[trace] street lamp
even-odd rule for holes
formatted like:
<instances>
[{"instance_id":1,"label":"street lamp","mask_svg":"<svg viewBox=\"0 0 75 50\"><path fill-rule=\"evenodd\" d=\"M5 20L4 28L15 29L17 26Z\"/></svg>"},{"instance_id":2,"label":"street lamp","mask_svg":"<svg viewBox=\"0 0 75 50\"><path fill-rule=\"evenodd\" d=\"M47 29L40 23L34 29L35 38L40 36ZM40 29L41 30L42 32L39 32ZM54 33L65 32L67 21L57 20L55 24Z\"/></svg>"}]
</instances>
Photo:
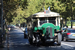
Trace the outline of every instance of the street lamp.
<instances>
[{"instance_id":1,"label":"street lamp","mask_svg":"<svg viewBox=\"0 0 75 50\"><path fill-rule=\"evenodd\" d=\"M62 20L63 20L62 16L61 19Z\"/></svg>"},{"instance_id":2,"label":"street lamp","mask_svg":"<svg viewBox=\"0 0 75 50\"><path fill-rule=\"evenodd\" d=\"M62 17L60 18L61 22L61 27L63 27L63 18Z\"/></svg>"},{"instance_id":3,"label":"street lamp","mask_svg":"<svg viewBox=\"0 0 75 50\"><path fill-rule=\"evenodd\" d=\"M73 19L73 12L72 7L73 9L72 3L71 5L71 19L72 21ZM71 29L73 25L73 22L71 21ZM72 2L72 0L70 1Z\"/></svg>"}]
</instances>

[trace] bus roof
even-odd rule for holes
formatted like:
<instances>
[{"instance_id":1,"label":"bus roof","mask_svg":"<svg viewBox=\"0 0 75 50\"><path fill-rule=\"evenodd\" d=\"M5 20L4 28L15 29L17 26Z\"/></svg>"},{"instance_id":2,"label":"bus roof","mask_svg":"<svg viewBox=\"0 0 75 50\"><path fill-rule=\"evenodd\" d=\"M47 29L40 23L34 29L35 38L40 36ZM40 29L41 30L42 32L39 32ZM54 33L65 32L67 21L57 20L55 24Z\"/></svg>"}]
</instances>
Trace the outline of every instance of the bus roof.
<instances>
[{"instance_id":1,"label":"bus roof","mask_svg":"<svg viewBox=\"0 0 75 50\"><path fill-rule=\"evenodd\" d=\"M32 17L38 18L39 17L59 17L60 16L59 13L53 12L50 11L49 13L39 12L32 15Z\"/></svg>"}]
</instances>

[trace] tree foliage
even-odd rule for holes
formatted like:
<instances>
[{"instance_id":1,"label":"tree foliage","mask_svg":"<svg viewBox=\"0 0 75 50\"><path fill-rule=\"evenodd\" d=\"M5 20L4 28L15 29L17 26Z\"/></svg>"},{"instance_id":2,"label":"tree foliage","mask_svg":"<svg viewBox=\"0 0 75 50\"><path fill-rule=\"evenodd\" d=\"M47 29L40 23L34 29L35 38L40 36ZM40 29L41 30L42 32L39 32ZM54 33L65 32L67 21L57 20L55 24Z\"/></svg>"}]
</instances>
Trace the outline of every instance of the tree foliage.
<instances>
[{"instance_id":1,"label":"tree foliage","mask_svg":"<svg viewBox=\"0 0 75 50\"><path fill-rule=\"evenodd\" d=\"M44 6L46 10L50 5L50 10L56 12L60 13L61 17L64 17L62 18L66 19L70 17L75 16L75 0L36 0L38 1L34 0L3 0L4 10L4 15L6 20L10 23L11 22L15 23L16 20L16 23L22 23L27 21L24 19L31 15L38 12L44 11Z\"/></svg>"}]
</instances>

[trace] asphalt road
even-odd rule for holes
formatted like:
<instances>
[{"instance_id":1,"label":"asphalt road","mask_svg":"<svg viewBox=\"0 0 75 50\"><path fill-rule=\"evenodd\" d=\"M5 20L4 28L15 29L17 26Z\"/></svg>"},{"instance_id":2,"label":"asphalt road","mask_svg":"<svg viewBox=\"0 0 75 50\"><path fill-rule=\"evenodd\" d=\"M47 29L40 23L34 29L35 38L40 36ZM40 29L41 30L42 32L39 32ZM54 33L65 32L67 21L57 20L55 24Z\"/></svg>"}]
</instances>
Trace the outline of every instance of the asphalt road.
<instances>
[{"instance_id":1,"label":"asphalt road","mask_svg":"<svg viewBox=\"0 0 75 50\"><path fill-rule=\"evenodd\" d=\"M21 29L17 28L14 28L13 30L9 32L8 43L9 47L8 45L8 50L75 50L75 41L63 42L62 40L61 45L62 46L58 46L50 45L51 46L47 45L49 46L44 45L43 47L43 45L39 47L35 46L29 44L28 39L24 39L24 33Z\"/></svg>"}]
</instances>

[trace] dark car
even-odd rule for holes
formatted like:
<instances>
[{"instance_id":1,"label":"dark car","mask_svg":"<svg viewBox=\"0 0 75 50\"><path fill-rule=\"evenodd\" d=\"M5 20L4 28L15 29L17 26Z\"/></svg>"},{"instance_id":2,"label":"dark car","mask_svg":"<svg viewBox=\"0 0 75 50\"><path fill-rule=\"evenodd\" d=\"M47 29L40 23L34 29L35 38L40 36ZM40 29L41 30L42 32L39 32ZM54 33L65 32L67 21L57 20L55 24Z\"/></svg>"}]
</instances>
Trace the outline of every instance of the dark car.
<instances>
[{"instance_id":1,"label":"dark car","mask_svg":"<svg viewBox=\"0 0 75 50\"><path fill-rule=\"evenodd\" d=\"M71 40L75 40L75 29L67 29L63 32L62 33L62 40L65 41Z\"/></svg>"},{"instance_id":2,"label":"dark car","mask_svg":"<svg viewBox=\"0 0 75 50\"><path fill-rule=\"evenodd\" d=\"M28 34L27 28L26 26L24 33L24 38L27 38Z\"/></svg>"}]
</instances>

